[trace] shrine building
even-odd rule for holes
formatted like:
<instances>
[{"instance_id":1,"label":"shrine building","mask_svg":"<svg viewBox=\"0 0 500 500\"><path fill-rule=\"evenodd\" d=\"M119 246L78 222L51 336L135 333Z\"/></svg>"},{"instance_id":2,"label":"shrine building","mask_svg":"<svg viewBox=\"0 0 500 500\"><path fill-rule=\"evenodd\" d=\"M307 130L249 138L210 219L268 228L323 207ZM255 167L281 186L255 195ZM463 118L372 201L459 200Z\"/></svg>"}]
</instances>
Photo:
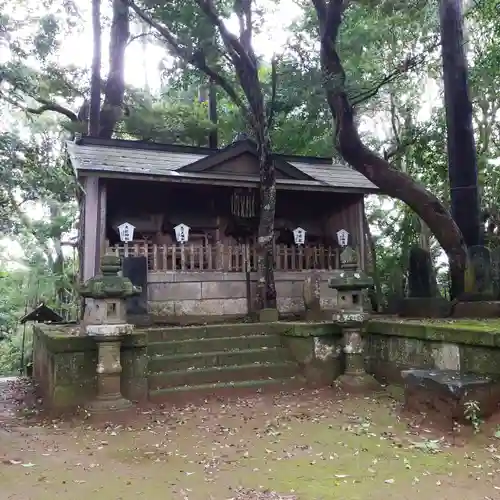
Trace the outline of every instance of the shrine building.
<instances>
[{"instance_id":1,"label":"shrine building","mask_svg":"<svg viewBox=\"0 0 500 500\"><path fill-rule=\"evenodd\" d=\"M158 321L205 316L243 317L253 310L255 301L257 252L256 239L259 217L259 181L258 160L254 143L248 139L237 141L222 149L146 143L126 140L84 138L67 144L68 157L85 192L81 209L80 228L83 235L82 277L85 281L96 274L101 255L110 251L123 257L123 271L135 284L143 287L143 294L128 305L130 316L146 316ZM339 267L338 231L345 230L349 233L350 243L359 250L361 268L366 262L363 222L365 194L377 192L377 188L364 176L345 165L332 164L332 159L274 154L276 185L275 250L275 275L279 313L293 315L303 311L302 285L307 273L316 272L321 276L321 302L326 311L336 303L335 292L327 287L329 271Z\"/></svg>"}]
</instances>

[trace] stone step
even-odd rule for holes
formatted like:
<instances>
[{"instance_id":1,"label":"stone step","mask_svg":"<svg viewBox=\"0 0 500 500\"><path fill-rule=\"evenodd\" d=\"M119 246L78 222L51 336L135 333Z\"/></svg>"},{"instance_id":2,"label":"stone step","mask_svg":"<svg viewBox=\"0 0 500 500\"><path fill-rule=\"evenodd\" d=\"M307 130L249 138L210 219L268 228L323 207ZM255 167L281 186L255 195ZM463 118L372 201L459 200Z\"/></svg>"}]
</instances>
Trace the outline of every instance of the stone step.
<instances>
[{"instance_id":1,"label":"stone step","mask_svg":"<svg viewBox=\"0 0 500 500\"><path fill-rule=\"evenodd\" d=\"M181 401L187 398L190 400L195 397L204 397L212 395L218 395L223 396L225 395L232 396L236 390L238 395L244 394L249 396L253 393L260 393L266 391L274 392L294 390L302 388L304 383L301 377L298 376L294 378L255 380L249 380L237 382L203 384L187 386L168 387L149 391L149 400L154 403L163 401L180 399Z\"/></svg>"},{"instance_id":2,"label":"stone step","mask_svg":"<svg viewBox=\"0 0 500 500\"><path fill-rule=\"evenodd\" d=\"M227 351L231 351L243 349L256 349L278 347L282 347L281 337L278 335L255 335L251 336L227 337L216 338L182 340L159 342L153 342L148 344L148 355L151 357L178 354L201 353Z\"/></svg>"},{"instance_id":3,"label":"stone step","mask_svg":"<svg viewBox=\"0 0 500 500\"><path fill-rule=\"evenodd\" d=\"M149 375L148 382L150 391L158 389L175 387L222 383L233 382L241 382L253 380L259 380L291 378L298 373L298 368L296 364L291 362L286 362L282 363L238 365L165 372Z\"/></svg>"},{"instance_id":4,"label":"stone step","mask_svg":"<svg viewBox=\"0 0 500 500\"><path fill-rule=\"evenodd\" d=\"M170 327L155 327L147 329L149 342L155 342L196 339L210 338L231 337L277 334L283 331L283 325L275 323L238 323L231 324L196 326Z\"/></svg>"},{"instance_id":5,"label":"stone step","mask_svg":"<svg viewBox=\"0 0 500 500\"><path fill-rule=\"evenodd\" d=\"M151 373L158 373L167 371L196 369L201 368L208 368L218 366L244 365L247 364L276 362L289 360L289 353L288 349L281 347L272 347L268 348L248 349L241 349L233 351L203 352L150 357L148 364L148 371Z\"/></svg>"}]
</instances>

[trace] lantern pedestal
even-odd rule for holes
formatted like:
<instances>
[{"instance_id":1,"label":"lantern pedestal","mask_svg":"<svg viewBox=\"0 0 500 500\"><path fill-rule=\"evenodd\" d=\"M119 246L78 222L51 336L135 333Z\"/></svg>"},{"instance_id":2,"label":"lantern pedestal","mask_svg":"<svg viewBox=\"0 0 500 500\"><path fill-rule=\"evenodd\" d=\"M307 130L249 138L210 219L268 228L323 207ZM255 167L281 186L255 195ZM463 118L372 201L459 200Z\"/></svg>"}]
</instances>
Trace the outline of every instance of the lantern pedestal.
<instances>
[{"instance_id":1,"label":"lantern pedestal","mask_svg":"<svg viewBox=\"0 0 500 500\"><path fill-rule=\"evenodd\" d=\"M345 372L336 380L336 384L348 392L379 389L381 384L372 376L366 373L364 364L364 351L362 331L369 318L369 313L364 311L362 291L372 287L373 280L362 271L357 269L357 254L352 248L346 247L341 254L341 270L335 272L335 276L329 280L329 287L337 290L338 298L338 310L333 315L332 320L341 327L343 336L344 344L343 350L345 354Z\"/></svg>"},{"instance_id":2,"label":"lantern pedestal","mask_svg":"<svg viewBox=\"0 0 500 500\"><path fill-rule=\"evenodd\" d=\"M80 294L87 300L83 324L84 333L94 338L97 344L98 358L96 371L97 379L97 397L87 408L92 412L104 412L112 410L122 410L130 407L132 403L123 397L121 393L121 375L122 367L120 362L122 337L133 332L134 326L126 322L125 298L140 294L141 288L133 286L129 279L119 275L121 268L121 261L119 257L112 255L105 255L101 260L101 275L95 276L80 286Z\"/></svg>"},{"instance_id":3,"label":"lantern pedestal","mask_svg":"<svg viewBox=\"0 0 500 500\"><path fill-rule=\"evenodd\" d=\"M88 410L95 413L100 412L115 411L128 409L132 406L131 402L123 397L121 393L121 373L122 369L120 358L121 336L131 333L134 325L124 324L122 325L94 325L87 327L87 334L93 336L96 341L98 352L98 359L96 372L97 376L97 395L95 400L87 406Z\"/></svg>"}]
</instances>

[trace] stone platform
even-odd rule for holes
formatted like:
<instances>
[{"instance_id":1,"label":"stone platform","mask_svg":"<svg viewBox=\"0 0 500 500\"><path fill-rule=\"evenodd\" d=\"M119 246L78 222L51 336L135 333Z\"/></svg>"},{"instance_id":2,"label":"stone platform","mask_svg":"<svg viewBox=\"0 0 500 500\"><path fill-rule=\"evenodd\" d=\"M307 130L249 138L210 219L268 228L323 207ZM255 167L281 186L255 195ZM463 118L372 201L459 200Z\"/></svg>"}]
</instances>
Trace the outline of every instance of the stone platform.
<instances>
[{"instance_id":1,"label":"stone platform","mask_svg":"<svg viewBox=\"0 0 500 500\"><path fill-rule=\"evenodd\" d=\"M442 419L466 423L465 412L466 403L470 401L478 402L480 417L486 418L498 411L500 400L500 382L487 376L464 373L454 370L435 370L414 369L402 371L405 389L405 405L407 409L413 412L435 415Z\"/></svg>"}]
</instances>

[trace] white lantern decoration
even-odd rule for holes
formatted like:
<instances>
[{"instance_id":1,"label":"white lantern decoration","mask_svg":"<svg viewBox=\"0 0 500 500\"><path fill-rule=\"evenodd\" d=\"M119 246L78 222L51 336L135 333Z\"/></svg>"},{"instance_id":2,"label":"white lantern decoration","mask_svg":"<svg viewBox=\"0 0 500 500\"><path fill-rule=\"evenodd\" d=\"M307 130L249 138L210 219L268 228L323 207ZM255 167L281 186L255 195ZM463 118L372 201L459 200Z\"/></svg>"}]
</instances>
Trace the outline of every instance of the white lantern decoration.
<instances>
[{"instance_id":1,"label":"white lantern decoration","mask_svg":"<svg viewBox=\"0 0 500 500\"><path fill-rule=\"evenodd\" d=\"M305 238L306 232L303 228L299 227L297 227L297 228L293 230L293 233L295 244L299 245L303 245L305 242Z\"/></svg>"},{"instance_id":2,"label":"white lantern decoration","mask_svg":"<svg viewBox=\"0 0 500 500\"><path fill-rule=\"evenodd\" d=\"M338 242L341 247L345 247L348 245L349 239L349 232L344 229L342 229L337 232L337 240Z\"/></svg>"},{"instance_id":3,"label":"white lantern decoration","mask_svg":"<svg viewBox=\"0 0 500 500\"><path fill-rule=\"evenodd\" d=\"M177 242L178 242L182 244L187 242L189 238L189 233L190 227L182 223L174 227Z\"/></svg>"},{"instance_id":4,"label":"white lantern decoration","mask_svg":"<svg viewBox=\"0 0 500 500\"><path fill-rule=\"evenodd\" d=\"M133 240L135 226L127 222L125 222L118 226L118 228L119 232L121 241L127 243Z\"/></svg>"}]
</instances>

